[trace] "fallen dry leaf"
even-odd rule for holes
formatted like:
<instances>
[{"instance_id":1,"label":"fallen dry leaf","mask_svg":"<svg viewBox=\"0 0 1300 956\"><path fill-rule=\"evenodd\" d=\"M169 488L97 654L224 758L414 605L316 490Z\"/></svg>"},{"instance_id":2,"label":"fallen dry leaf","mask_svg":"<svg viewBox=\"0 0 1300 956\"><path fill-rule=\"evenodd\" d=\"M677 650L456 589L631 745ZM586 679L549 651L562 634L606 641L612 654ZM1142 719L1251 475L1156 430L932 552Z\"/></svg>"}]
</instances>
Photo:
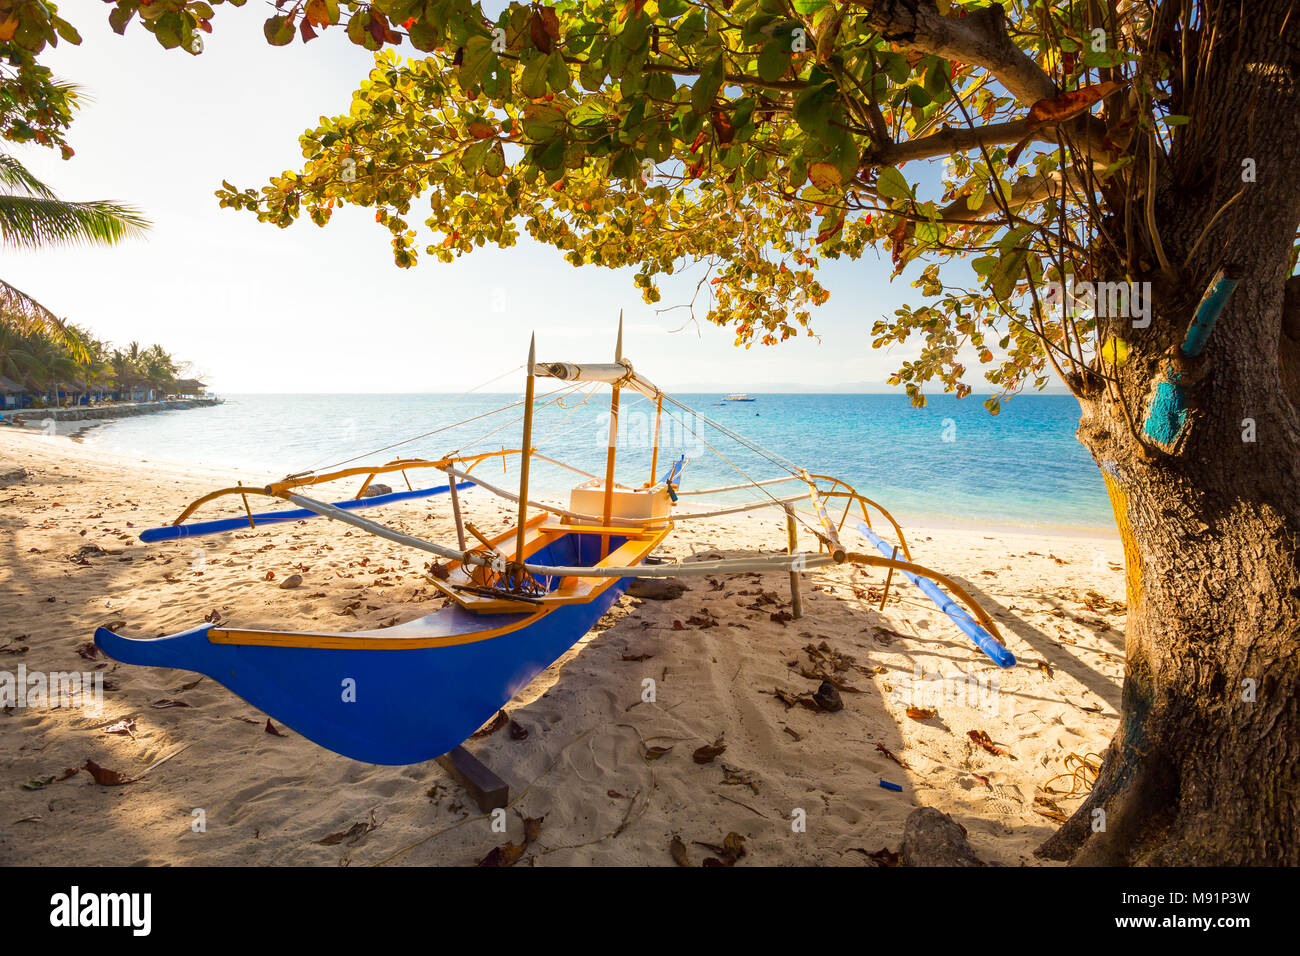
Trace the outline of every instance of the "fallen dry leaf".
<instances>
[{"instance_id":1,"label":"fallen dry leaf","mask_svg":"<svg viewBox=\"0 0 1300 956\"><path fill-rule=\"evenodd\" d=\"M670 843L670 853L672 858L679 866L686 867L691 866L685 844L678 836L674 834Z\"/></svg>"},{"instance_id":2,"label":"fallen dry leaf","mask_svg":"<svg viewBox=\"0 0 1300 956\"><path fill-rule=\"evenodd\" d=\"M509 843L494 847L476 866L497 868L512 866L521 858L530 843L534 842L539 836L544 817L537 818L523 818L524 828L524 841L518 844Z\"/></svg>"},{"instance_id":3,"label":"fallen dry leaf","mask_svg":"<svg viewBox=\"0 0 1300 956\"><path fill-rule=\"evenodd\" d=\"M134 737L134 731L136 727L136 720L133 718L125 718L105 728L104 733L107 734L124 735Z\"/></svg>"},{"instance_id":4,"label":"fallen dry leaf","mask_svg":"<svg viewBox=\"0 0 1300 956\"><path fill-rule=\"evenodd\" d=\"M720 735L711 745L704 745L695 750L692 756L692 758L696 764L706 764L711 762L726 750L726 746L723 743L723 739Z\"/></svg>"},{"instance_id":5,"label":"fallen dry leaf","mask_svg":"<svg viewBox=\"0 0 1300 956\"><path fill-rule=\"evenodd\" d=\"M1035 797L1033 810L1038 813L1058 823L1066 823L1070 817L1051 799L1041 795Z\"/></svg>"},{"instance_id":6,"label":"fallen dry leaf","mask_svg":"<svg viewBox=\"0 0 1300 956\"><path fill-rule=\"evenodd\" d=\"M116 771L100 766L88 758L82 768L91 774L97 784L104 786L115 786L128 784L134 781Z\"/></svg>"},{"instance_id":7,"label":"fallen dry leaf","mask_svg":"<svg viewBox=\"0 0 1300 956\"><path fill-rule=\"evenodd\" d=\"M744 843L744 837L731 830L725 837L722 846L696 841L697 845L703 846L718 854L718 858L706 858L702 865L706 867L731 867L745 854Z\"/></svg>"},{"instance_id":8,"label":"fallen dry leaf","mask_svg":"<svg viewBox=\"0 0 1300 956\"><path fill-rule=\"evenodd\" d=\"M332 846L346 841L348 845L354 845L358 842L367 834L377 828L374 810L371 810L368 820L357 822L347 830L328 835L320 840L316 841L319 845Z\"/></svg>"},{"instance_id":9,"label":"fallen dry leaf","mask_svg":"<svg viewBox=\"0 0 1300 956\"><path fill-rule=\"evenodd\" d=\"M864 848L850 848L855 852L861 853L870 859L876 867L893 867L901 865L901 854L884 847L875 851L869 851Z\"/></svg>"},{"instance_id":10,"label":"fallen dry leaf","mask_svg":"<svg viewBox=\"0 0 1300 956\"><path fill-rule=\"evenodd\" d=\"M995 745L987 733L982 730L970 730L967 735L973 742L988 752L994 755L1008 755L1008 751Z\"/></svg>"}]
</instances>

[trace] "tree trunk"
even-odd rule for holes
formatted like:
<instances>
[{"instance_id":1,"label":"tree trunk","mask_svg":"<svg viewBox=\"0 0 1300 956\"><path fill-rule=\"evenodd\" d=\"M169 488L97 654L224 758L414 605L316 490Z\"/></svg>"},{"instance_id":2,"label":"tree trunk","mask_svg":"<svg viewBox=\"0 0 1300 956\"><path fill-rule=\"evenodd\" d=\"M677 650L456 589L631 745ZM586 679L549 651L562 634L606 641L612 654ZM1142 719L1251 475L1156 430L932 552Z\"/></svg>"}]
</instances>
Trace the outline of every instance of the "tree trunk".
<instances>
[{"instance_id":1,"label":"tree trunk","mask_svg":"<svg viewBox=\"0 0 1300 956\"><path fill-rule=\"evenodd\" d=\"M1176 275L1162 272L1151 231L1142 229L1148 248L1134 273L1153 282L1152 324L1146 329L1110 326L1133 346L1129 362L1116 371L1119 392L1107 385L1084 399L1079 436L1104 472L1125 550L1129 612L1120 724L1090 797L1038 854L1081 864L1300 864L1300 558L1300 422L1295 385L1300 343L1283 331L1285 293L1300 210L1300 53L1300 12L1285 0L1221 4L1213 50L1202 50L1194 87L1182 93L1191 121L1157 178L1155 232ZM1173 452L1148 450L1137 437L1154 381L1183 337L1206 282L1220 268L1235 269L1240 281L1209 339L1203 378L1188 389L1192 413ZM1216 212L1242 189L1240 198L1206 231ZM1246 159L1254 160L1255 182L1242 182Z\"/></svg>"}]
</instances>

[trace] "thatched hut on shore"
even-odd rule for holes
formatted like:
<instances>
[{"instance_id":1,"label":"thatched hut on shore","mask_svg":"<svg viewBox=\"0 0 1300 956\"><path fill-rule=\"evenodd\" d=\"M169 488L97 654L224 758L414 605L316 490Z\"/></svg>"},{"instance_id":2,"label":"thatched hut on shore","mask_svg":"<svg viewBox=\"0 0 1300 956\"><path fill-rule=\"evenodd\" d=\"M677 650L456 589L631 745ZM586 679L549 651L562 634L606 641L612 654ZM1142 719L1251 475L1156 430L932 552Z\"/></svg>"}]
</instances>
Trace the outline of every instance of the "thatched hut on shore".
<instances>
[{"instance_id":1,"label":"thatched hut on shore","mask_svg":"<svg viewBox=\"0 0 1300 956\"><path fill-rule=\"evenodd\" d=\"M25 397L30 397L31 391L24 386L4 376L0 376L0 408L7 409L15 409L23 407Z\"/></svg>"},{"instance_id":2,"label":"thatched hut on shore","mask_svg":"<svg viewBox=\"0 0 1300 956\"><path fill-rule=\"evenodd\" d=\"M195 379L182 379L174 381L169 391L180 398L196 398L205 396L207 385Z\"/></svg>"}]
</instances>

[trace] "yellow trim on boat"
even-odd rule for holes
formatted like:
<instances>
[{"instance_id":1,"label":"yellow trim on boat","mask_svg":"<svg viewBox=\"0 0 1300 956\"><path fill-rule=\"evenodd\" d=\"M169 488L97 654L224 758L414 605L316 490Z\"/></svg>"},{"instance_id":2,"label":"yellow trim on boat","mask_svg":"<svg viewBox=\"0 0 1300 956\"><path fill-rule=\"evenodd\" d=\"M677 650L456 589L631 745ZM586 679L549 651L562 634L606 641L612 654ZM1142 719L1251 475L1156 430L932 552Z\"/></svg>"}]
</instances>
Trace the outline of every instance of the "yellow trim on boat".
<instances>
[{"instance_id":1,"label":"yellow trim on boat","mask_svg":"<svg viewBox=\"0 0 1300 956\"><path fill-rule=\"evenodd\" d=\"M472 643L504 635L532 625L555 609L543 607L524 619L502 627L443 637L406 638L369 636L343 633L282 632L247 629L215 628L208 631L208 639L211 643L250 646L272 646L323 649L351 649L406 650L453 646Z\"/></svg>"},{"instance_id":2,"label":"yellow trim on boat","mask_svg":"<svg viewBox=\"0 0 1300 956\"><path fill-rule=\"evenodd\" d=\"M285 632L253 629L213 628L208 631L208 640L213 643L252 646L272 646L323 649L405 650L456 646L499 637L531 625L561 606L592 602L621 579L612 577L586 578L576 576L563 579L559 587L541 599L541 606L452 591L449 585L431 578L432 582L468 610L477 613L518 613L528 615L511 624L454 635L431 637L389 637L366 633ZM627 542L597 565L622 566L644 559L672 530L672 525L657 531L652 537ZM540 522L544 516L540 514L529 520L529 526ZM509 530L498 537L509 538L514 532ZM494 604L501 606L499 610L491 610ZM529 541L540 543L539 536Z\"/></svg>"}]
</instances>

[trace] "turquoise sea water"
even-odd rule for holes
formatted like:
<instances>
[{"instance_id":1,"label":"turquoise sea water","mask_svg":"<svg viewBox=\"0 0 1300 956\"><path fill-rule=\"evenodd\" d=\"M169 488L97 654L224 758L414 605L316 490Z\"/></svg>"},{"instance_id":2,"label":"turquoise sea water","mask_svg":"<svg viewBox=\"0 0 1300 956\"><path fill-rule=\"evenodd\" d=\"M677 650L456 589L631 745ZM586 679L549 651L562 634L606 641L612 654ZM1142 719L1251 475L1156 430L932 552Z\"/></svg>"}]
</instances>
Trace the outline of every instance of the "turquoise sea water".
<instances>
[{"instance_id":1,"label":"turquoise sea water","mask_svg":"<svg viewBox=\"0 0 1300 956\"><path fill-rule=\"evenodd\" d=\"M722 395L675 395L697 413L665 405L659 471L680 453L688 457L684 488L718 487L783 475L784 459L815 473L839 476L911 523L966 523L1113 530L1113 521L1100 472L1074 436L1080 410L1072 396L1021 396L1005 404L999 417L990 416L977 398L933 397L925 409L913 409L903 395L763 394L751 402L722 402ZM479 451L520 446L521 405L490 416L489 411L519 399L517 395L448 396L411 394L376 395L232 395L219 407L157 413L113 422L87 432L86 445L153 459L218 467L253 485L336 462L476 416L487 417L360 459L371 464L397 457L435 457L458 449ZM548 390L559 383L539 381L534 443L542 453L603 474L608 422L608 392L596 392L586 404L574 393L560 407ZM622 404L618 481L639 484L648 478L654 407L638 395ZM532 478L539 493L559 494L580 477L539 462ZM513 490L518 477L494 461L481 466L484 479ZM736 442L705 417L778 454L777 462ZM712 496L724 500L747 500L764 495L753 490ZM770 488L775 496L799 493L798 484ZM399 475L387 480L397 489L404 487Z\"/></svg>"}]
</instances>

